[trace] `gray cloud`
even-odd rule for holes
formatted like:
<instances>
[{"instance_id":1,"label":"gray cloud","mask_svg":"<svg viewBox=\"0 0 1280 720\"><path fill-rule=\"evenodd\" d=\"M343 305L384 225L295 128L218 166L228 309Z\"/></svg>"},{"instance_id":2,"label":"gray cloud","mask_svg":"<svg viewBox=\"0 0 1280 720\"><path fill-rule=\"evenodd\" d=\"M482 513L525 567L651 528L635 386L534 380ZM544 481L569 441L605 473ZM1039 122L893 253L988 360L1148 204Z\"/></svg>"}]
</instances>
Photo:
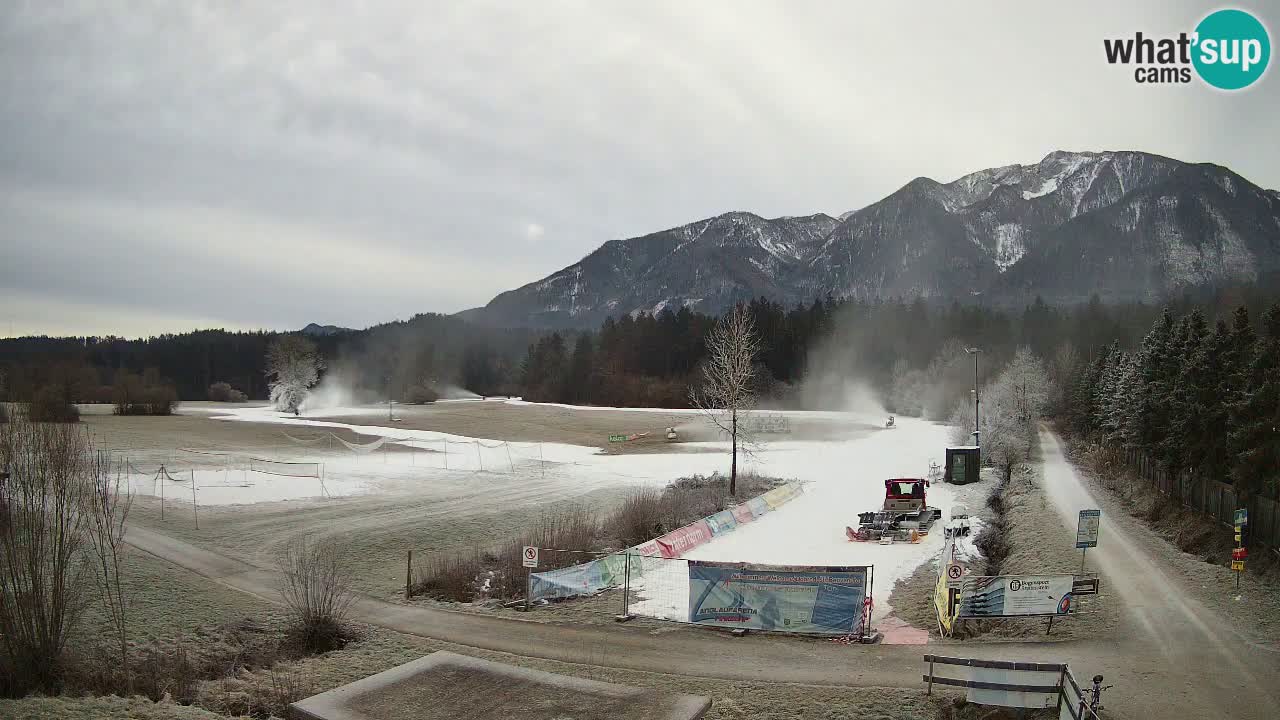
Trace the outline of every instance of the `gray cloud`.
<instances>
[{"instance_id":1,"label":"gray cloud","mask_svg":"<svg viewBox=\"0 0 1280 720\"><path fill-rule=\"evenodd\" d=\"M357 11L341 3L43 3L30 0L0 7L0 332L152 333L205 325L290 328L314 321L360 326L424 311L456 311L573 262L607 239L644 233L737 208L772 215L846 211L874 201L920 174L945 181L981 167L1037 160L1052 149L1138 149L1225 165L1268 187L1280 186L1280 153L1271 135L1278 104L1274 76L1246 94L1228 95L1193 86L1141 87L1102 59L1102 37L1185 30L1214 5L1158 3L1087 10L1007 3L871 8L861 3L376 3Z\"/></svg>"}]
</instances>

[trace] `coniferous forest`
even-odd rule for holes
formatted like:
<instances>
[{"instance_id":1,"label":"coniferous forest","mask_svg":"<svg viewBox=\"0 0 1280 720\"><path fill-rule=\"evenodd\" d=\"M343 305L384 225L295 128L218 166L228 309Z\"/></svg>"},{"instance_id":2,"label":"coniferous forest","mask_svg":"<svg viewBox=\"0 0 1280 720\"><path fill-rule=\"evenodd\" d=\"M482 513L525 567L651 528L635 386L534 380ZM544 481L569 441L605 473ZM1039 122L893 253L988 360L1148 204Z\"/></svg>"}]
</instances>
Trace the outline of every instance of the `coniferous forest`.
<instances>
[{"instance_id":1,"label":"coniferous forest","mask_svg":"<svg viewBox=\"0 0 1280 720\"><path fill-rule=\"evenodd\" d=\"M747 304L761 342L757 390L763 403L787 407L822 407L839 399L806 394L804 380L821 374L856 379L878 396L887 411L944 420L970 395L975 369L965 348L979 347L978 383L994 378L1021 347L1043 360L1050 392L1047 410L1071 433L1143 452L1172 472L1185 472L1232 481L1249 493L1273 487L1280 454L1280 317L1274 290L1235 288L1184 296L1166 305L1090 303L1059 309L1038 300L1018 311L971 304L931 304L925 301L842 302L827 298L788 308L761 297ZM358 400L413 399L419 388L521 396L536 401L617 406L683 407L705 351L704 338L717 318L685 309L610 318L594 331L554 332L483 327L454 316L420 315L410 320L314 337L330 377L340 377ZM171 387L180 400L206 400L213 384L224 383L254 399L266 398L265 348L279 333L210 330L136 340L116 338L21 338L0 340L0 398L27 403L42 392L72 402L111 402L118 385L135 381Z\"/></svg>"}]
</instances>

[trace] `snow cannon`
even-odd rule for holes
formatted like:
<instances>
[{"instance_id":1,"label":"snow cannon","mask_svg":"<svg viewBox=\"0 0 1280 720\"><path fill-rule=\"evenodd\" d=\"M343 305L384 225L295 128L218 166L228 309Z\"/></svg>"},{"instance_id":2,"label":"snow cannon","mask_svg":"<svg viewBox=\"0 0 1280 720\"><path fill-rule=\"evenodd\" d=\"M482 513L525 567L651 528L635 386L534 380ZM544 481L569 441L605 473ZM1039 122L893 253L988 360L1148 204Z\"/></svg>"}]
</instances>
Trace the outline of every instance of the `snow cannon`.
<instances>
[{"instance_id":1,"label":"snow cannon","mask_svg":"<svg viewBox=\"0 0 1280 720\"><path fill-rule=\"evenodd\" d=\"M920 478L896 478L885 481L885 498L882 509L859 513L859 525L856 530L851 527L846 527L846 535L851 541L862 542L876 541L885 544L896 542L917 542L927 534L934 521L940 516L939 508L927 506L926 491L930 481Z\"/></svg>"},{"instance_id":2,"label":"snow cannon","mask_svg":"<svg viewBox=\"0 0 1280 720\"><path fill-rule=\"evenodd\" d=\"M888 419L885 425L885 429L895 429L896 425L895 416L893 415L889 415Z\"/></svg>"}]
</instances>

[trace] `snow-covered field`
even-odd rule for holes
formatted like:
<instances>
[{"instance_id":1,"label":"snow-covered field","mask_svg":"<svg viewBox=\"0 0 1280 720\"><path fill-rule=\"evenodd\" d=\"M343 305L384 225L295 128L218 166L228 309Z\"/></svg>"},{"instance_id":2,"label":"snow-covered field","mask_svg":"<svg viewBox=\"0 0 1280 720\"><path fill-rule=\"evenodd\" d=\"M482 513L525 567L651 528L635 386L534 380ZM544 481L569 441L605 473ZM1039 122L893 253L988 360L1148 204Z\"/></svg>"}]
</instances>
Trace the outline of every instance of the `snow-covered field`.
<instances>
[{"instance_id":1,"label":"snow-covered field","mask_svg":"<svg viewBox=\"0 0 1280 720\"><path fill-rule=\"evenodd\" d=\"M157 480L155 461L131 474L131 487L140 494L165 495L166 501L191 503L193 472L199 506L245 504L312 497L421 492L424 485L471 487L524 476L582 491L608 486L649 485L660 487L681 476L727 470L727 442L684 442L670 445L670 451L612 455L594 447L554 443L507 442L498 437L478 438L402 427L343 423L345 417L359 415L364 423L386 410L371 407L326 409L327 421L297 418L262 407L225 406L208 409L216 420L279 424L282 436L276 450L253 453L226 447L224 456L177 451L169 468L171 481ZM943 461L947 427L921 420L899 419L897 429L881 429L883 417L829 412L771 411L794 418L815 417L850 429L834 439L810 440L783 439L768 443L743 465L746 470L805 482L805 493L782 508L690 552L689 559L797 565L872 565L877 617L888 611L887 600L895 581L937 555L943 543L940 531L915 544L882 545L847 541L844 527L857 524L857 513L878 508L883 500L885 478L925 476L930 460ZM636 612L662 617L686 617L687 586L686 573L667 568L642 584ZM285 476L255 471L250 456L277 461L322 464L323 479ZM938 484L929 489L929 503L948 515L956 502L974 506L983 491ZM351 450L328 432L345 429L360 433L365 444L381 436L390 439L376 448Z\"/></svg>"},{"instance_id":2,"label":"snow-covered field","mask_svg":"<svg viewBox=\"0 0 1280 720\"><path fill-rule=\"evenodd\" d=\"M896 581L911 574L922 562L937 557L942 548L942 521L919 543L878 544L849 542L844 528L857 525L857 513L879 508L884 498L884 479L896 477L924 477L931 459L941 462L945 454L947 427L914 419L898 419L898 429L874 432L865 437L845 442L772 443L760 458L767 473L805 480L805 493L781 508L689 552L686 559L790 565L873 565L874 616L878 618L892 610L886 603ZM687 574L662 569L637 590L642 600L634 610L639 614L676 619L687 617ZM938 483L928 489L928 503L942 510L944 521L957 504L973 507L986 492L985 483L959 487ZM685 587L668 587L685 579Z\"/></svg>"}]
</instances>

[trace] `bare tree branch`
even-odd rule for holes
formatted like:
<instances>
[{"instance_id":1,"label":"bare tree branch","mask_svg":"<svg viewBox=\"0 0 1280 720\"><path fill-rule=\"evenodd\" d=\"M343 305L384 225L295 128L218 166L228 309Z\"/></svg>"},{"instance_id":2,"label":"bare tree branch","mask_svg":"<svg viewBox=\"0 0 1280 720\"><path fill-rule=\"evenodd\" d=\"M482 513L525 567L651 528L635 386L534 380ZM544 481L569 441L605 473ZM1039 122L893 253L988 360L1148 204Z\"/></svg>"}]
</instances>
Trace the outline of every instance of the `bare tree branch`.
<instances>
[{"instance_id":1,"label":"bare tree branch","mask_svg":"<svg viewBox=\"0 0 1280 720\"><path fill-rule=\"evenodd\" d=\"M756 444L753 435L746 421L755 405L756 356L760 349L760 342L755 330L753 319L745 306L740 303L724 314L706 338L707 356L702 366L703 381L701 387L691 387L689 396L692 404L699 409L712 425L730 438L732 455L729 493L735 496L739 452L749 456Z\"/></svg>"}]
</instances>

